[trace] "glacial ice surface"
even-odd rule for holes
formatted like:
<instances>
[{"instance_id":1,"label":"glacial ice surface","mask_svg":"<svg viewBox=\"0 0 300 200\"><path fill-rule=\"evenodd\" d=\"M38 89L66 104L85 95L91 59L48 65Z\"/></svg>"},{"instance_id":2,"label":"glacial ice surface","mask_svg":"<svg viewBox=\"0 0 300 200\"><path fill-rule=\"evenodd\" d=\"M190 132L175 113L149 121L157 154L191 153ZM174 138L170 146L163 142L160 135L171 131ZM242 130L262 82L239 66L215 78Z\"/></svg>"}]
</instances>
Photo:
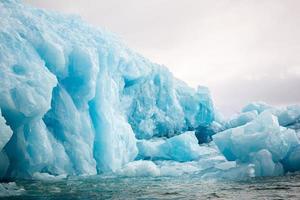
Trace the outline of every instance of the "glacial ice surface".
<instances>
[{"instance_id":1,"label":"glacial ice surface","mask_svg":"<svg viewBox=\"0 0 300 200\"><path fill-rule=\"evenodd\" d=\"M299 143L300 115L300 106L292 106L284 108L275 108L264 103L256 102L247 105L241 113L224 122L219 113L214 109L208 88L200 86L196 89L190 88L183 82L175 78L166 67L152 62L130 49L115 35L89 25L76 16L60 14L27 6L16 0L0 0L0 179L33 178L43 180L47 179L54 180L74 175L116 174L122 176L175 176L194 173L205 179L216 178L236 179L257 176L270 176L281 175L288 171L300 171L300 147Z\"/></svg>"},{"instance_id":2,"label":"glacial ice surface","mask_svg":"<svg viewBox=\"0 0 300 200\"><path fill-rule=\"evenodd\" d=\"M162 139L142 140L137 142L138 151L139 153L138 158L156 160L172 160L182 162L190 161L199 159L204 155L210 154L216 151L215 149L204 146L200 146L194 132L186 132L180 135L167 139Z\"/></svg>"},{"instance_id":3,"label":"glacial ice surface","mask_svg":"<svg viewBox=\"0 0 300 200\"><path fill-rule=\"evenodd\" d=\"M6 120L2 117L1 113L1 109L0 112L0 131L1 129L0 135L1 133L0 142L0 152L6 144L8 142L12 135L12 131L8 125L6 124Z\"/></svg>"},{"instance_id":4,"label":"glacial ice surface","mask_svg":"<svg viewBox=\"0 0 300 200\"><path fill-rule=\"evenodd\" d=\"M242 163L250 163L255 165L255 170L256 176L269 176L282 175L284 172L284 167L287 169L293 163L292 159L298 160L298 157L289 156L292 152L297 151L297 147L299 146L299 140L295 131L295 130L280 126L277 118L270 110L265 110L260 113L257 118L244 125L234 128L228 129L213 136L214 141L220 150L228 160L233 160ZM287 158L288 162L284 162Z\"/></svg>"},{"instance_id":5,"label":"glacial ice surface","mask_svg":"<svg viewBox=\"0 0 300 200\"><path fill-rule=\"evenodd\" d=\"M13 0L0 1L0 107L2 114L0 118L0 146L2 150L0 156L1 163L0 170L1 177L10 178L28 178L47 173L51 175L91 175L104 172L113 172L135 159L138 153L136 139L150 139L154 137L165 137L169 138L188 130L193 130L200 126L208 127L214 119L214 111L211 99L207 88L201 86L196 90L189 87L184 83L177 79L163 66L154 63L127 48L125 44L114 35L88 25L77 16L69 16L30 7Z\"/></svg>"},{"instance_id":6,"label":"glacial ice surface","mask_svg":"<svg viewBox=\"0 0 300 200\"><path fill-rule=\"evenodd\" d=\"M300 129L300 105L292 105L278 108L274 107L262 102L254 102L249 104L242 109L242 113L239 115L237 115L237 118L239 118L247 113L254 112L260 113L266 110L270 111L272 114L278 117L278 121L281 126L287 127L295 130ZM254 118L247 120L250 121L255 118L254 116Z\"/></svg>"}]
</instances>

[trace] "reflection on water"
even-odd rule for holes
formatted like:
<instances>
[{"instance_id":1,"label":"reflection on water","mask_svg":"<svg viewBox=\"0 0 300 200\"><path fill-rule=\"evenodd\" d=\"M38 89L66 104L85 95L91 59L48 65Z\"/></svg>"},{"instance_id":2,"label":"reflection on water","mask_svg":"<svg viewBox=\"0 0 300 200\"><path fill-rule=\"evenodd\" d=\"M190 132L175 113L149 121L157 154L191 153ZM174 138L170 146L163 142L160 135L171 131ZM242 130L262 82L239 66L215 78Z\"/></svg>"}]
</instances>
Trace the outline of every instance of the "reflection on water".
<instances>
[{"instance_id":1,"label":"reflection on water","mask_svg":"<svg viewBox=\"0 0 300 200\"><path fill-rule=\"evenodd\" d=\"M196 176L170 177L160 177L152 178L148 177L138 178L126 178L104 177L98 176L83 178L68 178L67 180L53 181L17 181L17 185L24 188L25 192L18 196L14 196L6 197L6 199L91 199L300 199L300 174L294 174L282 177L256 178L245 181L204 181Z\"/></svg>"}]
</instances>

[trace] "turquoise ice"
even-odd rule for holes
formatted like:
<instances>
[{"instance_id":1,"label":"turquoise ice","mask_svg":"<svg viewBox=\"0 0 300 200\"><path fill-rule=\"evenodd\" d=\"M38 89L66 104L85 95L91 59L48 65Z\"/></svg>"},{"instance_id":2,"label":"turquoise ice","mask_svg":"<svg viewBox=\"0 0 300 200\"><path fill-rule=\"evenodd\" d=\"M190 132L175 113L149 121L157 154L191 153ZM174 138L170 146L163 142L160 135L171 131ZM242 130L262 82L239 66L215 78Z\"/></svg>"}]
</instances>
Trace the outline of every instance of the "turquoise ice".
<instances>
[{"instance_id":1,"label":"turquoise ice","mask_svg":"<svg viewBox=\"0 0 300 200\"><path fill-rule=\"evenodd\" d=\"M113 172L135 159L138 154L136 139L149 139L153 137L171 137L187 130L193 130L200 126L208 127L214 118L214 111L208 89L201 87L197 90L192 89L176 78L163 66L153 63L130 49L115 35L90 26L76 16L67 16L52 12L33 8L13 0L5 1L1 0L0 6L0 107L2 114L0 119L1 153L1 176L17 178L29 178L38 173L56 175L91 175L104 172Z\"/></svg>"},{"instance_id":2,"label":"turquoise ice","mask_svg":"<svg viewBox=\"0 0 300 200\"><path fill-rule=\"evenodd\" d=\"M288 157L290 153L299 145L299 140L295 131L295 130L280 126L278 119L270 110L264 110L255 119L249 122L244 125L228 129L213 136L214 141L220 150L228 160L233 160L242 163L251 163L255 165L255 170L256 176L260 176L283 175L285 166L286 170L291 164L283 161L287 158L290 162L295 157L289 158Z\"/></svg>"},{"instance_id":3,"label":"turquoise ice","mask_svg":"<svg viewBox=\"0 0 300 200\"><path fill-rule=\"evenodd\" d=\"M215 110L208 88L200 85L196 90L174 77L166 67L152 62L127 47L116 35L91 26L86 23L77 16L60 14L27 6L16 0L0 0L0 179L34 178L39 179L56 179L76 175L110 174L124 176L175 176L192 173L200 176L204 179L217 178L227 178L234 179L258 176L272 176L281 175L287 172L300 170L300 146L299 142L300 116L300 107L296 105L283 108L275 108L264 103L256 102L249 104L238 114L228 120L224 120L219 112Z\"/></svg>"}]
</instances>

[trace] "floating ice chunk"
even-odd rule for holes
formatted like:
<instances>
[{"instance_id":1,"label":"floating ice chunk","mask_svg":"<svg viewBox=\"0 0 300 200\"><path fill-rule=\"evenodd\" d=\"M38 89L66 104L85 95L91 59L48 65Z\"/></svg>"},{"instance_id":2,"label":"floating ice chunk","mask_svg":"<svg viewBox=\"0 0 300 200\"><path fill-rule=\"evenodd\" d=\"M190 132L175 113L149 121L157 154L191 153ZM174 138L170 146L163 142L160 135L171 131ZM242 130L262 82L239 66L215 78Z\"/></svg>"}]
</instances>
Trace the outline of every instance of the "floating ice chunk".
<instances>
[{"instance_id":1,"label":"floating ice chunk","mask_svg":"<svg viewBox=\"0 0 300 200\"><path fill-rule=\"evenodd\" d=\"M199 158L217 151L215 149L204 146L199 146L198 141L196 137L194 132L190 131L191 132L186 132L180 135L167 139L145 140L138 141L137 145L139 150L139 158L157 160L171 160L183 162L186 161L198 160Z\"/></svg>"},{"instance_id":2,"label":"floating ice chunk","mask_svg":"<svg viewBox=\"0 0 300 200\"><path fill-rule=\"evenodd\" d=\"M237 166L235 161L230 161L226 162L223 162L219 163L214 166L216 169L224 170L228 170L236 167Z\"/></svg>"},{"instance_id":3,"label":"floating ice chunk","mask_svg":"<svg viewBox=\"0 0 300 200\"><path fill-rule=\"evenodd\" d=\"M26 190L22 187L17 186L15 182L10 182L8 183L0 183L0 197L2 197L17 196L23 194L25 191Z\"/></svg>"},{"instance_id":4,"label":"floating ice chunk","mask_svg":"<svg viewBox=\"0 0 300 200\"><path fill-rule=\"evenodd\" d=\"M138 161L134 161L127 164L121 169L117 171L117 174L124 176L130 176L128 177L137 176L158 176L160 175L160 171L156 164L155 164L151 161L140 160Z\"/></svg>"},{"instance_id":5,"label":"floating ice chunk","mask_svg":"<svg viewBox=\"0 0 300 200\"><path fill-rule=\"evenodd\" d=\"M162 150L161 152L161 145L165 143L166 141L166 139L159 138L155 138L151 140L139 140L137 141L138 153L137 159L145 159L147 160L152 159L150 160L164 159L166 156Z\"/></svg>"},{"instance_id":6,"label":"floating ice chunk","mask_svg":"<svg viewBox=\"0 0 300 200\"><path fill-rule=\"evenodd\" d=\"M167 161L159 161L161 162L157 162L157 164L159 167L161 176L180 176L186 174L192 174L200 171L200 169L195 162L185 162Z\"/></svg>"},{"instance_id":7,"label":"floating ice chunk","mask_svg":"<svg viewBox=\"0 0 300 200\"><path fill-rule=\"evenodd\" d=\"M170 160L183 161L188 161L192 160L199 159L200 156L202 152L197 140L194 132L188 132L177 136L173 137L169 139L165 143L161 145L162 153L163 151L166 156L165 160L169 157Z\"/></svg>"},{"instance_id":8,"label":"floating ice chunk","mask_svg":"<svg viewBox=\"0 0 300 200\"><path fill-rule=\"evenodd\" d=\"M294 168L293 164L297 164L297 156L294 156L293 151L298 151L295 147L299 145L299 140L294 130L288 129L280 126L276 117L269 111L263 111L256 119L242 126L224 131L215 135L214 137L214 141L221 151L226 157L229 160L237 160L243 163L251 163L254 167L255 176L275 176L284 174L284 166L287 170Z\"/></svg>"},{"instance_id":9,"label":"floating ice chunk","mask_svg":"<svg viewBox=\"0 0 300 200\"><path fill-rule=\"evenodd\" d=\"M37 172L33 174L32 178L36 179L37 180L50 181L54 181L64 179L68 176L65 174L63 174L56 176L46 173L41 173Z\"/></svg>"},{"instance_id":10,"label":"floating ice chunk","mask_svg":"<svg viewBox=\"0 0 300 200\"><path fill-rule=\"evenodd\" d=\"M163 176L180 176L186 174L192 174L198 172L199 172L200 169L198 165L194 162L183 162L169 161L163 160L165 161L159 161L155 162L146 160L137 160L139 161L134 161L129 163L126 165L121 169L117 171L118 176L119 175L131 177L150 176L150 177Z\"/></svg>"},{"instance_id":11,"label":"floating ice chunk","mask_svg":"<svg viewBox=\"0 0 300 200\"><path fill-rule=\"evenodd\" d=\"M202 179L207 180L223 180L221 179L230 180L243 180L255 177L255 169L253 164L242 164L235 167L234 167L222 170L217 170L205 173L202 177Z\"/></svg>"},{"instance_id":12,"label":"floating ice chunk","mask_svg":"<svg viewBox=\"0 0 300 200\"><path fill-rule=\"evenodd\" d=\"M295 131L281 127L279 125L277 118L269 112L265 111L259 115L256 119L245 125L235 128L226 130L215 135L213 137L216 144L228 160L236 160L238 159L244 162L248 162L250 159L249 155L253 152L257 152L263 149L267 150L272 154L272 158L274 161L278 161L284 158L292 147L296 146L299 142L297 137Z\"/></svg>"}]
</instances>

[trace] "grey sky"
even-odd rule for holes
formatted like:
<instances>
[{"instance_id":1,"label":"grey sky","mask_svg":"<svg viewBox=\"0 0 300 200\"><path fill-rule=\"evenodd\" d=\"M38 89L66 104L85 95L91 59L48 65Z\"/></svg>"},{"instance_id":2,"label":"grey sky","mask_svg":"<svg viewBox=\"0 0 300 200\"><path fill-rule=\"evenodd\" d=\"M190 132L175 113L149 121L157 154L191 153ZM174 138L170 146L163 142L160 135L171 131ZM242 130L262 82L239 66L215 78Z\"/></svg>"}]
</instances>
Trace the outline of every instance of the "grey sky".
<instances>
[{"instance_id":1,"label":"grey sky","mask_svg":"<svg viewBox=\"0 0 300 200\"><path fill-rule=\"evenodd\" d=\"M48 1L24 0L24 2L40 7L60 11L66 13L75 13L81 15L84 19L93 24L107 29L120 35L129 46L155 62L166 65L177 77L185 81L191 86L204 85L210 87L215 104L226 113L237 111L244 105L251 101L261 100L274 105L282 105L300 103L300 0L294 0L169 0L112 0L108 1L102 0L54 0Z\"/></svg>"}]
</instances>

